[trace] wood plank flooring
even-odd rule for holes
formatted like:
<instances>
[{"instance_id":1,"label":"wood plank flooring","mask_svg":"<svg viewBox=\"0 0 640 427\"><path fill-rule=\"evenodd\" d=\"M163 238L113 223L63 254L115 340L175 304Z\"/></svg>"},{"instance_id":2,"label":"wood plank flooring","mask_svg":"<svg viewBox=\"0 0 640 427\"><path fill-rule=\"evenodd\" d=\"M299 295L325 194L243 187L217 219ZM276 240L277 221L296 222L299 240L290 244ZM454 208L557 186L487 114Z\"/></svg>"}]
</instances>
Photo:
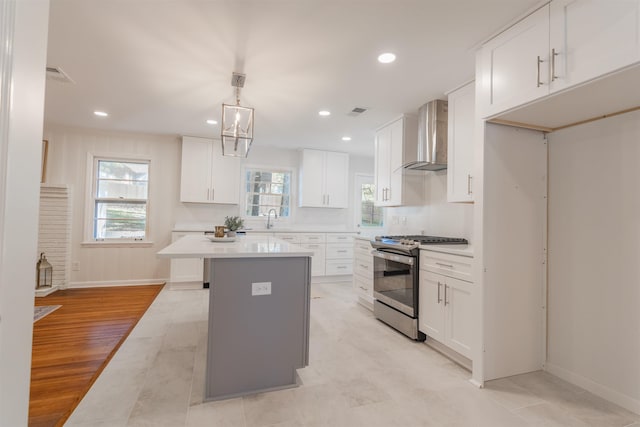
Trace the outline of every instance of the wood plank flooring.
<instances>
[{"instance_id":1,"label":"wood plank flooring","mask_svg":"<svg viewBox=\"0 0 640 427\"><path fill-rule=\"evenodd\" d=\"M62 426L111 358L161 290L163 285L145 285L139 286L113 287L61 290L42 298L36 298L35 305L60 305L63 306L34 324L29 417L29 426L34 427Z\"/></svg>"}]
</instances>

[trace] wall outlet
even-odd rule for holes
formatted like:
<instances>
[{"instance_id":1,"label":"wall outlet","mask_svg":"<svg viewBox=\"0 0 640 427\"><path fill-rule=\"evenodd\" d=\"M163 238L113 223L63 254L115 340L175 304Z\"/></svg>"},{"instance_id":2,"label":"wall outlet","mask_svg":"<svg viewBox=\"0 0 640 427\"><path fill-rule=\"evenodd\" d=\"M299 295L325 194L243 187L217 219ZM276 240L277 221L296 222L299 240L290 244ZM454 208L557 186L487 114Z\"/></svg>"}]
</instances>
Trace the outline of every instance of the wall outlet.
<instances>
[{"instance_id":1,"label":"wall outlet","mask_svg":"<svg viewBox=\"0 0 640 427\"><path fill-rule=\"evenodd\" d=\"M74 271L79 271L80 269L80 263L76 261L77 262L72 262L71 267L73 272Z\"/></svg>"},{"instance_id":2,"label":"wall outlet","mask_svg":"<svg viewBox=\"0 0 640 427\"><path fill-rule=\"evenodd\" d=\"M400 220L401 220L402 225L407 225L407 218L406 216L402 216Z\"/></svg>"},{"instance_id":3,"label":"wall outlet","mask_svg":"<svg viewBox=\"0 0 640 427\"><path fill-rule=\"evenodd\" d=\"M271 282L253 282L252 285L252 296L261 295L270 295L271 293Z\"/></svg>"},{"instance_id":4,"label":"wall outlet","mask_svg":"<svg viewBox=\"0 0 640 427\"><path fill-rule=\"evenodd\" d=\"M399 223L399 217L395 215L393 216L392 217L392 224L394 225L398 225Z\"/></svg>"}]
</instances>

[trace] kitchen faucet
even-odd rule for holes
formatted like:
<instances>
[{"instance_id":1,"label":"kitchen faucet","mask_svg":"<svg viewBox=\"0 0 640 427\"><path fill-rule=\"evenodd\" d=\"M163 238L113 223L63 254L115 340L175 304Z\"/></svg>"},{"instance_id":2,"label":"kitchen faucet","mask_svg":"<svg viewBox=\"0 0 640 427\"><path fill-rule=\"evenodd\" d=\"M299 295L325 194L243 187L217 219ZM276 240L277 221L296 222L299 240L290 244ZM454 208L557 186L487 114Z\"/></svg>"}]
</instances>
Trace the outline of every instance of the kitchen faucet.
<instances>
[{"instance_id":1,"label":"kitchen faucet","mask_svg":"<svg viewBox=\"0 0 640 427\"><path fill-rule=\"evenodd\" d=\"M274 214L274 219L277 219L277 213L275 209L274 208L270 208L267 215L267 222L266 226L268 230L269 229L273 227L273 224L270 222L271 216L270 217L272 210Z\"/></svg>"}]
</instances>

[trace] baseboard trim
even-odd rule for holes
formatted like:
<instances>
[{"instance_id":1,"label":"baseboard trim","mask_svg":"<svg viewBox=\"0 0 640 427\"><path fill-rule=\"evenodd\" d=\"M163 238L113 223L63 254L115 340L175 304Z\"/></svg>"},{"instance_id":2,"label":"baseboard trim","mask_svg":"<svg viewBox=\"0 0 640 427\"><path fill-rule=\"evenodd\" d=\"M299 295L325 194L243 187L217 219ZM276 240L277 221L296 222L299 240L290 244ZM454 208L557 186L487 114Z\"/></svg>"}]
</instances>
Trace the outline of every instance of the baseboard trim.
<instances>
[{"instance_id":1,"label":"baseboard trim","mask_svg":"<svg viewBox=\"0 0 640 427\"><path fill-rule=\"evenodd\" d=\"M472 372L472 361L466 357L451 349L445 345L434 339L428 336L424 343L431 348L437 351L443 355L464 368L470 372Z\"/></svg>"},{"instance_id":2,"label":"baseboard trim","mask_svg":"<svg viewBox=\"0 0 640 427\"><path fill-rule=\"evenodd\" d=\"M138 279L134 280L126 280L104 281L70 282L66 289L80 288L105 287L130 286L149 285L154 285L163 284L167 283L168 279Z\"/></svg>"},{"instance_id":3,"label":"baseboard trim","mask_svg":"<svg viewBox=\"0 0 640 427\"><path fill-rule=\"evenodd\" d=\"M204 286L202 280L198 281L184 282L167 282L169 289L174 290L200 290L204 288L208 288L208 286Z\"/></svg>"},{"instance_id":4,"label":"baseboard trim","mask_svg":"<svg viewBox=\"0 0 640 427\"><path fill-rule=\"evenodd\" d=\"M637 414L640 414L640 401L613 389L565 369L557 365L546 363L544 370L562 379L580 387L594 394Z\"/></svg>"}]
</instances>

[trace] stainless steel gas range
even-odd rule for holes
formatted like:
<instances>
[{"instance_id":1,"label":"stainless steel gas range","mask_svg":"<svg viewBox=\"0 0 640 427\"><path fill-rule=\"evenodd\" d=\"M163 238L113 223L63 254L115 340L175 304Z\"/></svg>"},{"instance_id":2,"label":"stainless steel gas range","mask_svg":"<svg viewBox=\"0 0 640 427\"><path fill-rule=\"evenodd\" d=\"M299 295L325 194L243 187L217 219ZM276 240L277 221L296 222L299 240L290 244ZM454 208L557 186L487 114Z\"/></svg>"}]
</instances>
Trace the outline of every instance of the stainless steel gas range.
<instances>
[{"instance_id":1,"label":"stainless steel gas range","mask_svg":"<svg viewBox=\"0 0 640 427\"><path fill-rule=\"evenodd\" d=\"M426 338L424 334L418 330L418 318L419 308L418 304L419 272L419 246L433 244L468 244L467 239L417 235L407 235L403 236L379 236L372 240L374 267L374 315L380 320L415 340L422 341Z\"/></svg>"}]
</instances>

